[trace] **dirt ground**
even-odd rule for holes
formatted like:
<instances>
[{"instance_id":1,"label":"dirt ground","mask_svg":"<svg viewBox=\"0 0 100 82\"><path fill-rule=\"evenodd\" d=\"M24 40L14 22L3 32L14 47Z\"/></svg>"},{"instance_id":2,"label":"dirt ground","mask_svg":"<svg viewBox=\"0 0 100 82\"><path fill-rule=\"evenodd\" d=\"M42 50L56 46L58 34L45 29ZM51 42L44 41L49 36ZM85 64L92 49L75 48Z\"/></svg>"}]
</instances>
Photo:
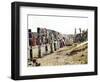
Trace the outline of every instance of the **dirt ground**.
<instances>
[{"instance_id":1,"label":"dirt ground","mask_svg":"<svg viewBox=\"0 0 100 82\"><path fill-rule=\"evenodd\" d=\"M53 53L45 56L41 58L39 58L38 57L37 62L40 63L40 66L51 66L60 65L75 64L87 64L88 62L88 43L82 43L80 44L75 45L71 46L68 46L61 48Z\"/></svg>"}]
</instances>

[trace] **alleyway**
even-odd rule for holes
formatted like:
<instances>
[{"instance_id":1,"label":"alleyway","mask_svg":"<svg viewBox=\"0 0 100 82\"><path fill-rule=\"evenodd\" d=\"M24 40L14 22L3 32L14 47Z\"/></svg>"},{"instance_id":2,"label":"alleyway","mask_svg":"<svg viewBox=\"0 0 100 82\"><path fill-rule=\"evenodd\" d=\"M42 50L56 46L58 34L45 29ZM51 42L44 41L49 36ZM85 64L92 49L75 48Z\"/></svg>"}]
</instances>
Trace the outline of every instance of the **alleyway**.
<instances>
[{"instance_id":1,"label":"alleyway","mask_svg":"<svg viewBox=\"0 0 100 82\"><path fill-rule=\"evenodd\" d=\"M87 64L88 63L87 54L87 47L88 43L86 42L76 45L72 46L69 46L61 48L53 53L38 59L37 58L37 62L41 63L40 64L40 66L49 66L60 65L75 64Z\"/></svg>"}]
</instances>

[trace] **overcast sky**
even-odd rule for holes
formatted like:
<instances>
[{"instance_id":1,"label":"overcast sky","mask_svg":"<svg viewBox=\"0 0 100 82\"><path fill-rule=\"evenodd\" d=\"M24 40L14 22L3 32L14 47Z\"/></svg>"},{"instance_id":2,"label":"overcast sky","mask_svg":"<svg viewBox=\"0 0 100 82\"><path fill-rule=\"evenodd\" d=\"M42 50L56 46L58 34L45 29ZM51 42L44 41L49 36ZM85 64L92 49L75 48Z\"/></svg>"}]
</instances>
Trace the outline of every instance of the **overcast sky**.
<instances>
[{"instance_id":1,"label":"overcast sky","mask_svg":"<svg viewBox=\"0 0 100 82\"><path fill-rule=\"evenodd\" d=\"M79 29L78 31L79 28L86 29L88 28L88 18L86 17L77 17L71 16L73 17L69 16L47 16L41 15L43 16L39 15L31 15L29 16L28 17L28 27L30 30L31 28L33 32L36 32L37 31L37 27L45 28L57 31L63 34L74 34L74 29L76 28L77 29L77 33L79 33Z\"/></svg>"}]
</instances>

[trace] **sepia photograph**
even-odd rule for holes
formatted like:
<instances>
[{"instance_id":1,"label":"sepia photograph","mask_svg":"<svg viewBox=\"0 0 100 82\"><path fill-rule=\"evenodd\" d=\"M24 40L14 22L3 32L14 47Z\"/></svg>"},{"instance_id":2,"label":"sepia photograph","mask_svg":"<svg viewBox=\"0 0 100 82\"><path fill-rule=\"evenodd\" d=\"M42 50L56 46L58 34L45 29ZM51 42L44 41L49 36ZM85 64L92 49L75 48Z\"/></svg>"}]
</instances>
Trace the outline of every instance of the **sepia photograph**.
<instances>
[{"instance_id":1,"label":"sepia photograph","mask_svg":"<svg viewBox=\"0 0 100 82\"><path fill-rule=\"evenodd\" d=\"M33 79L48 78L65 77L82 76L93 75L97 75L97 24L97 7L91 6L70 5L58 4L35 3L27 2L13 2L12 5L12 32L12 47L11 62L12 60L11 67L11 78L17 80Z\"/></svg>"},{"instance_id":2,"label":"sepia photograph","mask_svg":"<svg viewBox=\"0 0 100 82\"><path fill-rule=\"evenodd\" d=\"M49 66L66 65L73 65L84 64L88 64L88 17L84 16L74 16L56 15L48 15L32 14L28 14L27 18L28 24L27 33L28 31L28 41L27 45L28 49L27 60L27 65L28 67L45 66Z\"/></svg>"}]
</instances>

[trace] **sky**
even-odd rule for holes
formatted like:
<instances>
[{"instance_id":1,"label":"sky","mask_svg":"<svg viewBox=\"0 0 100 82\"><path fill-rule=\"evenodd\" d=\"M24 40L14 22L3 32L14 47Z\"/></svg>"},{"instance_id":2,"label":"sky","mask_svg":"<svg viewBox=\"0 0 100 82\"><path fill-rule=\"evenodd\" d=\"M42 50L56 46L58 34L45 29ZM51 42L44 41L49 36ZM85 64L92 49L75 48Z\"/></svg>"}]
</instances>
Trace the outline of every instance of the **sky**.
<instances>
[{"instance_id":1,"label":"sky","mask_svg":"<svg viewBox=\"0 0 100 82\"><path fill-rule=\"evenodd\" d=\"M28 18L28 29L32 29L32 32L36 32L37 31L37 27L50 29L53 30L57 31L63 34L74 34L75 28L77 29L77 33L79 33L79 28L81 28L83 30L88 28L88 17L80 17L76 16L78 17L72 16L57 16L49 15L51 16L43 15L39 15L31 14L33 15L29 15Z\"/></svg>"}]
</instances>

